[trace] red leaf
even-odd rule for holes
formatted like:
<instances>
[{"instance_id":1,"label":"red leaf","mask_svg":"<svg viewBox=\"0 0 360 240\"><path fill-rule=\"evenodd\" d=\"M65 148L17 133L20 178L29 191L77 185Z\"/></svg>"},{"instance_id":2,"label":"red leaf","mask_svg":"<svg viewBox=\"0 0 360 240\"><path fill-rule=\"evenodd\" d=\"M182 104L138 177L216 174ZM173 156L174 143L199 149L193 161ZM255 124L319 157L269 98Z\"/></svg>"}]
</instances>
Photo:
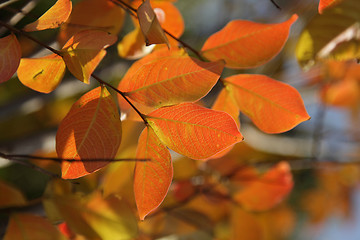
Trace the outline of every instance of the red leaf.
<instances>
[{"instance_id":1,"label":"red leaf","mask_svg":"<svg viewBox=\"0 0 360 240\"><path fill-rule=\"evenodd\" d=\"M56 149L59 157L63 158L78 159L111 159L115 157L121 141L121 123L117 108L110 94L105 87L98 87L82 96L73 106L61 123L58 130L56 138ZM78 178L100 169L109 163L108 161L77 161L75 162L63 162L62 167L62 178Z\"/></svg>"},{"instance_id":2,"label":"red leaf","mask_svg":"<svg viewBox=\"0 0 360 240\"><path fill-rule=\"evenodd\" d=\"M224 112L216 111L202 107L192 103L184 103L177 105L158 109L146 116L148 122L162 142L170 148L179 153L191 158L204 160L234 144L243 140L243 138L231 116Z\"/></svg>"},{"instance_id":3,"label":"red leaf","mask_svg":"<svg viewBox=\"0 0 360 240\"><path fill-rule=\"evenodd\" d=\"M19 43L15 35L13 34L10 35L6 37L0 38L0 83L7 81L13 76L17 69L19 65L21 57L21 48Z\"/></svg>"},{"instance_id":4,"label":"red leaf","mask_svg":"<svg viewBox=\"0 0 360 240\"><path fill-rule=\"evenodd\" d=\"M318 10L320 14L323 13L324 9L325 9L329 7L333 6L343 0L320 0L318 8Z\"/></svg>"},{"instance_id":5,"label":"red leaf","mask_svg":"<svg viewBox=\"0 0 360 240\"><path fill-rule=\"evenodd\" d=\"M145 128L139 138L136 158L149 159L147 162L136 162L136 165L134 179L134 189L136 202L140 217L141 220L144 220L145 216L158 207L166 196L172 180L173 174L173 168L169 151L160 141L151 128Z\"/></svg>"},{"instance_id":6,"label":"red leaf","mask_svg":"<svg viewBox=\"0 0 360 240\"><path fill-rule=\"evenodd\" d=\"M157 18L155 13L150 4L150 0L146 0L141 4L137 10L137 13L139 21L140 27L145 37L146 41L146 45L155 44L160 44L165 43L170 48L168 39L167 38Z\"/></svg>"},{"instance_id":7,"label":"red leaf","mask_svg":"<svg viewBox=\"0 0 360 240\"><path fill-rule=\"evenodd\" d=\"M245 209L253 211L264 211L268 210L273 207L277 204L281 202L290 192L293 186L292 176L289 164L286 162L281 162L278 164L258 179L249 184L244 190L240 190L234 197L235 201L239 202Z\"/></svg>"},{"instance_id":8,"label":"red leaf","mask_svg":"<svg viewBox=\"0 0 360 240\"><path fill-rule=\"evenodd\" d=\"M242 74L240 75L235 75L225 79L225 83L233 95L237 102L239 109L251 119L258 128L267 133L278 133L287 131L293 128L300 123L309 119L310 118L307 113L300 95L296 89L284 83L275 80L263 75L258 75Z\"/></svg>"},{"instance_id":9,"label":"red leaf","mask_svg":"<svg viewBox=\"0 0 360 240\"><path fill-rule=\"evenodd\" d=\"M263 24L242 20L234 20L227 24L223 29L209 37L202 49L203 56L212 61L216 61L222 59L226 61L226 67L235 69L244 68L251 68L259 66L267 62L279 53L288 38L289 30L292 24L298 18L297 15L293 15L289 20L278 24Z\"/></svg>"},{"instance_id":10,"label":"red leaf","mask_svg":"<svg viewBox=\"0 0 360 240\"><path fill-rule=\"evenodd\" d=\"M106 53L104 49L116 42L117 37L113 36L106 32L94 30L87 30L78 33L71 38L65 45L61 51L61 54L69 71L78 79L83 82L88 83L91 75Z\"/></svg>"},{"instance_id":11,"label":"red leaf","mask_svg":"<svg viewBox=\"0 0 360 240\"><path fill-rule=\"evenodd\" d=\"M223 69L223 62L202 62L189 56L181 51L167 51L166 48L162 57L156 57L161 53L156 52L138 61L130 68L125 76L120 83L118 88L127 94L130 98L139 103L153 107L158 107L177 104L183 102L193 102L198 100L207 94L216 83Z\"/></svg>"},{"instance_id":12,"label":"red leaf","mask_svg":"<svg viewBox=\"0 0 360 240\"><path fill-rule=\"evenodd\" d=\"M37 31L47 29L57 28L66 21L69 17L71 13L72 7L72 2L69 0L58 0L55 4L36 21L25 26L24 30L27 31Z\"/></svg>"},{"instance_id":13,"label":"red leaf","mask_svg":"<svg viewBox=\"0 0 360 240\"><path fill-rule=\"evenodd\" d=\"M59 84L64 76L66 67L64 62L62 58L56 54L52 54L41 58L22 58L17 72L19 80L26 86L34 90L45 93L48 93L54 90Z\"/></svg>"}]
</instances>

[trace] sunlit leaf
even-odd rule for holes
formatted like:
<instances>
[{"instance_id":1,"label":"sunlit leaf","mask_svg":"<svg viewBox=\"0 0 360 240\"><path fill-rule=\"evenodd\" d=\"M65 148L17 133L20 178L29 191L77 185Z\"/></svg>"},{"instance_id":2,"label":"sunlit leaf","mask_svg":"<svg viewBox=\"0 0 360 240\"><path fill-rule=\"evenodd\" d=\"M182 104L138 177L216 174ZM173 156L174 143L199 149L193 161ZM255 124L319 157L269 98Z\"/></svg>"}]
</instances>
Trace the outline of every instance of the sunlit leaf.
<instances>
[{"instance_id":1,"label":"sunlit leaf","mask_svg":"<svg viewBox=\"0 0 360 240\"><path fill-rule=\"evenodd\" d=\"M0 38L0 83L4 82L8 80L13 76L17 69L19 65L21 57L21 48L19 43L15 35L13 34L10 35L6 37Z\"/></svg>"},{"instance_id":2,"label":"sunlit leaf","mask_svg":"<svg viewBox=\"0 0 360 240\"><path fill-rule=\"evenodd\" d=\"M296 21L298 15L293 15L290 19L282 23L276 24L263 24L242 20L234 20L227 24L223 29L209 37L202 48L202 53L208 60L215 61L222 59L226 61L226 67L238 69L239 68L251 68L259 66L267 62L279 53L287 39L291 25Z\"/></svg>"},{"instance_id":3,"label":"sunlit leaf","mask_svg":"<svg viewBox=\"0 0 360 240\"><path fill-rule=\"evenodd\" d=\"M105 87L98 87L82 96L73 106L61 123L58 130L56 138L56 149L59 157L63 158L78 159L80 161L72 162L62 162L62 178L77 178L86 175L99 169L105 166L110 161L93 161L81 162L80 159L111 159L115 157L121 141L121 124L120 119L116 105L110 94Z\"/></svg>"},{"instance_id":4,"label":"sunlit leaf","mask_svg":"<svg viewBox=\"0 0 360 240\"><path fill-rule=\"evenodd\" d=\"M198 100L207 94L215 84L220 76L224 66L223 62L202 62L194 58L189 57L187 54L182 54L177 51L171 53L171 51L164 56L157 58L151 54L132 65L120 83L118 88L135 101L153 107L158 107L177 104L183 102L193 102ZM154 55L159 54L155 52Z\"/></svg>"},{"instance_id":5,"label":"sunlit leaf","mask_svg":"<svg viewBox=\"0 0 360 240\"><path fill-rule=\"evenodd\" d=\"M47 29L57 28L66 21L69 17L71 13L72 7L72 2L69 0L58 0L54 5L37 20L36 21L25 26L24 30L27 31L37 31Z\"/></svg>"},{"instance_id":6,"label":"sunlit leaf","mask_svg":"<svg viewBox=\"0 0 360 240\"><path fill-rule=\"evenodd\" d=\"M169 43L167 38L157 18L155 13L150 4L150 0L145 0L139 7L137 10L137 13L139 21L140 27L145 37L146 45L155 44L160 44L164 43L168 45L169 48Z\"/></svg>"},{"instance_id":7,"label":"sunlit leaf","mask_svg":"<svg viewBox=\"0 0 360 240\"><path fill-rule=\"evenodd\" d=\"M275 80L263 75L257 75L241 74L239 75L234 75L225 79L225 83L232 93L237 102L239 109L251 119L258 128L267 133L278 133L287 131L293 128L300 123L309 119L310 118L306 111L303 101L297 90L289 85Z\"/></svg>"},{"instance_id":8,"label":"sunlit leaf","mask_svg":"<svg viewBox=\"0 0 360 240\"><path fill-rule=\"evenodd\" d=\"M86 237L86 239L94 239L111 240L116 239L127 240L134 239L137 234L137 223L134 215L125 201L113 195L103 198L100 193L96 192L88 199L81 199L77 197L66 196L61 198L54 199L56 206L71 230Z\"/></svg>"},{"instance_id":9,"label":"sunlit leaf","mask_svg":"<svg viewBox=\"0 0 360 240\"><path fill-rule=\"evenodd\" d=\"M78 79L83 82L88 83L91 75L106 53L104 49L116 42L117 37L110 34L106 32L94 30L87 30L78 33L75 35L66 43L61 51L61 54L69 71Z\"/></svg>"},{"instance_id":10,"label":"sunlit leaf","mask_svg":"<svg viewBox=\"0 0 360 240\"><path fill-rule=\"evenodd\" d=\"M145 39L142 32L140 28L135 28L134 30L129 33L118 43L117 47L119 56L130 60L134 59L138 59L150 53L153 49L155 45L153 46L146 46L144 42L145 42Z\"/></svg>"},{"instance_id":11,"label":"sunlit leaf","mask_svg":"<svg viewBox=\"0 0 360 240\"><path fill-rule=\"evenodd\" d=\"M293 183L292 176L289 164L286 162L281 162L275 166L258 179L254 181L242 190L240 190L235 194L233 198L243 207L248 210L255 211L264 211L268 210L281 202L289 193L293 187Z\"/></svg>"},{"instance_id":12,"label":"sunlit leaf","mask_svg":"<svg viewBox=\"0 0 360 240\"><path fill-rule=\"evenodd\" d=\"M213 155L238 142L242 141L243 138L236 125L235 121L226 113L208 109L192 103L185 103L177 105L158 109L146 116L146 118L149 124L163 143L173 150L188 157L195 159L207 159Z\"/></svg>"},{"instance_id":13,"label":"sunlit leaf","mask_svg":"<svg viewBox=\"0 0 360 240\"><path fill-rule=\"evenodd\" d=\"M360 21L360 1L356 0L345 0L328 9L322 14L314 17L305 28L300 36L296 49L296 56L300 65L304 68L308 68L314 65L321 56L317 55L326 47L331 49L340 43L345 43L355 38L356 34L351 28L355 24ZM350 47L350 51L353 46L350 43L347 47L339 52L349 51L346 48ZM331 45L330 43L337 38L338 40ZM326 52L329 53L328 49Z\"/></svg>"},{"instance_id":14,"label":"sunlit leaf","mask_svg":"<svg viewBox=\"0 0 360 240\"><path fill-rule=\"evenodd\" d=\"M0 210L1 208L17 206L22 206L26 204L26 200L22 193L19 190L12 186L2 181L0 181L0 190L1 194L0 201Z\"/></svg>"},{"instance_id":15,"label":"sunlit leaf","mask_svg":"<svg viewBox=\"0 0 360 240\"><path fill-rule=\"evenodd\" d=\"M329 8L327 7L331 7L333 6L343 0L320 0L318 8L319 13L323 13L324 9Z\"/></svg>"},{"instance_id":16,"label":"sunlit leaf","mask_svg":"<svg viewBox=\"0 0 360 240\"><path fill-rule=\"evenodd\" d=\"M223 88L219 94L215 102L212 107L213 110L222 111L226 112L233 117L238 127L240 127L239 114L239 109L236 102L234 98L228 90L225 89L227 88Z\"/></svg>"},{"instance_id":17,"label":"sunlit leaf","mask_svg":"<svg viewBox=\"0 0 360 240\"><path fill-rule=\"evenodd\" d=\"M141 220L144 220L145 216L158 207L166 196L172 180L173 174L173 168L169 151L160 141L151 128L145 128L140 136L137 151L136 158L149 159L147 162L137 162L136 164L134 178L134 189L136 202L139 214Z\"/></svg>"},{"instance_id":18,"label":"sunlit leaf","mask_svg":"<svg viewBox=\"0 0 360 240\"><path fill-rule=\"evenodd\" d=\"M78 32L89 29L94 29L101 30L109 32L114 35L117 35L121 29L123 25L125 13L121 7L117 6L111 1L97 0L83 0L75 5L69 18L67 22L61 26L61 29L59 35L58 40L61 46L65 44L70 38Z\"/></svg>"},{"instance_id":19,"label":"sunlit leaf","mask_svg":"<svg viewBox=\"0 0 360 240\"><path fill-rule=\"evenodd\" d=\"M48 93L54 90L59 84L64 76L66 67L64 62L62 58L56 54L52 54L41 58L22 58L17 72L19 80L26 86L34 90L45 93Z\"/></svg>"},{"instance_id":20,"label":"sunlit leaf","mask_svg":"<svg viewBox=\"0 0 360 240\"><path fill-rule=\"evenodd\" d=\"M12 214L3 240L20 240L24 239L29 240L44 240L48 239L61 240L67 239L48 221L44 218L39 216L23 213L18 213L16 214Z\"/></svg>"}]
</instances>

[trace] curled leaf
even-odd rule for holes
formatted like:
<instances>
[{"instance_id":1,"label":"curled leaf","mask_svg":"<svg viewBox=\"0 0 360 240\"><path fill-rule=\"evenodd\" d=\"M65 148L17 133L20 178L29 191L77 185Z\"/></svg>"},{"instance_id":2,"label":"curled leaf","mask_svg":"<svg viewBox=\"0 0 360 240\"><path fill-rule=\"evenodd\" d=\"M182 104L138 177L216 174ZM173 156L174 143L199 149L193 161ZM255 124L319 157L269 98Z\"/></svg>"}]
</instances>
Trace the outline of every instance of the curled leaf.
<instances>
[{"instance_id":1,"label":"curled leaf","mask_svg":"<svg viewBox=\"0 0 360 240\"><path fill-rule=\"evenodd\" d=\"M192 103L184 103L174 106L161 108L151 113L146 116L147 121L161 141L170 148L175 151L186 156L194 159L205 160L219 152L236 143L242 141L243 138L231 116L226 113L205 108Z\"/></svg>"},{"instance_id":2,"label":"curled leaf","mask_svg":"<svg viewBox=\"0 0 360 240\"><path fill-rule=\"evenodd\" d=\"M63 58L67 67L72 74L78 79L83 82L89 83L90 77L92 73L103 58L106 54L105 48L115 43L117 39L117 37L103 31L93 30L87 30L78 33L71 38L69 40L64 46L62 50L60 51Z\"/></svg>"},{"instance_id":3,"label":"curled leaf","mask_svg":"<svg viewBox=\"0 0 360 240\"><path fill-rule=\"evenodd\" d=\"M21 48L19 43L15 35L14 34L10 34L10 35L6 37L0 38L0 83L7 81L11 78L16 71L19 65L21 57Z\"/></svg>"},{"instance_id":4,"label":"curled leaf","mask_svg":"<svg viewBox=\"0 0 360 240\"><path fill-rule=\"evenodd\" d=\"M145 37L146 45L155 44L160 44L165 43L169 47L170 47L169 42L157 18L155 13L150 4L150 0L145 0L139 7L137 11L140 27Z\"/></svg>"},{"instance_id":5,"label":"curled leaf","mask_svg":"<svg viewBox=\"0 0 360 240\"><path fill-rule=\"evenodd\" d=\"M26 86L34 90L39 92L48 93L54 90L59 84L64 76L66 67L64 62L62 58L56 54L52 54L41 58L22 58L19 67L17 71L19 80Z\"/></svg>"},{"instance_id":6,"label":"curled leaf","mask_svg":"<svg viewBox=\"0 0 360 240\"><path fill-rule=\"evenodd\" d=\"M167 193L171 183L173 175L173 168L169 151L160 141L154 132L152 128L145 128L139 138L136 158L149 159L147 162L137 162L136 164L134 178L134 189L136 202L140 217L141 220L144 220L145 216L158 207L164 199Z\"/></svg>"},{"instance_id":7,"label":"curled leaf","mask_svg":"<svg viewBox=\"0 0 360 240\"><path fill-rule=\"evenodd\" d=\"M282 23L276 24L263 24L242 20L234 20L227 24L223 29L209 37L202 47L202 53L208 60L215 61L222 59L226 61L226 67L235 69L244 68L251 68L259 66L267 62L277 55L283 47L287 39L291 25L297 20L298 17L295 13L290 19Z\"/></svg>"},{"instance_id":8,"label":"curled leaf","mask_svg":"<svg viewBox=\"0 0 360 240\"><path fill-rule=\"evenodd\" d=\"M24 30L29 32L32 31L37 31L47 29L57 28L66 21L69 17L71 13L72 7L72 2L69 0L58 0L54 5L37 20L36 21L25 26Z\"/></svg>"},{"instance_id":9,"label":"curled leaf","mask_svg":"<svg viewBox=\"0 0 360 240\"><path fill-rule=\"evenodd\" d=\"M98 87L82 96L73 106L61 123L57 132L56 139L56 149L58 156L62 158L80 160L73 162L68 162L64 161L62 164L62 178L78 178L100 169L109 163L109 161L90 161L82 162L81 159L111 159L115 157L121 141L121 123L117 108L110 94L105 87Z\"/></svg>"},{"instance_id":10,"label":"curled leaf","mask_svg":"<svg viewBox=\"0 0 360 240\"><path fill-rule=\"evenodd\" d=\"M258 128L267 133L278 133L287 131L293 128L300 123L309 119L310 118L305 108L302 98L297 90L291 86L262 75L238 74L240 75L234 75L225 79L226 86L232 93L238 105L239 109L251 119Z\"/></svg>"}]
</instances>

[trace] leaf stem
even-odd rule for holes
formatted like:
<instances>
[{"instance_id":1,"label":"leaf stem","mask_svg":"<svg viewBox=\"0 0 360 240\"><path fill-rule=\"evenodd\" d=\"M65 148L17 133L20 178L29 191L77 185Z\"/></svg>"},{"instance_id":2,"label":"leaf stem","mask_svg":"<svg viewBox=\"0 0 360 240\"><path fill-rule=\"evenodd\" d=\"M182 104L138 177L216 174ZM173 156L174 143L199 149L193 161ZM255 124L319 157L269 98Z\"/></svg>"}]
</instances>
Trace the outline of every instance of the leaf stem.
<instances>
[{"instance_id":1,"label":"leaf stem","mask_svg":"<svg viewBox=\"0 0 360 240\"><path fill-rule=\"evenodd\" d=\"M2 21L0 21L0 26L4 26L6 28L11 31L22 35L33 41L38 44L54 53L60 56L62 56L61 55L60 51L57 50L41 42L35 38L31 36L31 35L24 31L16 28Z\"/></svg>"},{"instance_id":2,"label":"leaf stem","mask_svg":"<svg viewBox=\"0 0 360 240\"><path fill-rule=\"evenodd\" d=\"M132 107L141 118L146 126L148 123L145 117L145 115L140 112L126 96L123 92L118 89L110 84L102 80L101 78L94 74L91 74L92 77L96 79L99 83L103 84L109 87L115 91L122 96L125 101Z\"/></svg>"},{"instance_id":3,"label":"leaf stem","mask_svg":"<svg viewBox=\"0 0 360 240\"><path fill-rule=\"evenodd\" d=\"M162 28L163 31L169 36L179 43L184 47L188 49L196 55L199 59L203 61L205 60L203 56L201 55L199 51L198 51L194 48L188 44L178 38L166 30L167 29ZM134 8L130 5L126 3L122 0L109 0L118 6L123 8L123 9L127 10L128 13L136 18L138 18L137 15L137 9Z\"/></svg>"}]
</instances>

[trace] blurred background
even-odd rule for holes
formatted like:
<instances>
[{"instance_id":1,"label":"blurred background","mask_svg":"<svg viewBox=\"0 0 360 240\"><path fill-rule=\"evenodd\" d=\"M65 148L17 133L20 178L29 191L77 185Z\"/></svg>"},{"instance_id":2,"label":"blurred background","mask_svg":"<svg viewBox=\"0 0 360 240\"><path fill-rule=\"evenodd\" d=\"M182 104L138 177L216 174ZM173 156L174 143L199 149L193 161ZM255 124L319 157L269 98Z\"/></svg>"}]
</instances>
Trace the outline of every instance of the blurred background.
<instances>
[{"instance_id":1,"label":"blurred background","mask_svg":"<svg viewBox=\"0 0 360 240\"><path fill-rule=\"evenodd\" d=\"M268 234L266 239L323 240L336 240L341 239L360 240L360 199L359 182L360 178L359 157L359 120L358 103L350 105L325 104L322 100L324 84L331 80L323 71L330 71L323 64L305 72L301 69L294 54L297 41L304 26L317 14L318 0L274 0L282 9L277 8L270 0L200 0L194 1L178 0L175 4L182 14L185 22L185 32L181 39L196 49L201 49L202 45L209 36L222 28L232 19L245 19L265 23L277 23L285 20L295 13L299 14L299 20L292 26L289 39L281 53L268 63L255 69L237 70L224 70L224 77L237 73L252 73L263 74L289 84L298 89L302 96L311 119L292 130L283 134L269 135L258 130L245 115L241 115L241 131L245 138L244 147L238 157L243 161L255 166L266 167L275 162L289 159L295 184L292 192L286 201L271 212L272 216L263 221L274 222L272 228L280 231L276 234ZM7 153L42 155L55 153L55 138L57 127L75 101L84 93L98 85L94 80L88 85L83 84L67 73L61 85L53 92L49 94L39 93L25 87L15 78L0 85L0 151ZM28 199L35 199L42 195L49 177L27 166L11 163L4 159L0 159L0 179L10 183L20 189ZM31 22L52 5L55 1L45 0L29 1L19 0L8 6L0 8L0 20L9 22L19 27ZM108 48L108 54L95 73L116 86L133 61L121 59L117 54L116 45ZM23 49L24 57L40 56L44 54L42 48L20 36L18 37ZM58 30L46 30L39 33L32 33L36 38L49 45L57 47L55 41ZM208 239L201 228L191 234L162 239ZM220 88L216 85L214 89L203 101L206 106L211 107ZM6 213L0 213L0 237L6 225ZM131 28L125 27L119 35L120 40ZM6 29L0 28L0 37L7 35ZM36 205L28 211L40 211L41 207ZM221 239L221 233L216 233L216 239ZM124 25L129 27L130 18ZM19 10L26 12L26 18ZM7 1L0 1L0 6ZM236 156L236 150L231 156Z\"/></svg>"}]
</instances>

